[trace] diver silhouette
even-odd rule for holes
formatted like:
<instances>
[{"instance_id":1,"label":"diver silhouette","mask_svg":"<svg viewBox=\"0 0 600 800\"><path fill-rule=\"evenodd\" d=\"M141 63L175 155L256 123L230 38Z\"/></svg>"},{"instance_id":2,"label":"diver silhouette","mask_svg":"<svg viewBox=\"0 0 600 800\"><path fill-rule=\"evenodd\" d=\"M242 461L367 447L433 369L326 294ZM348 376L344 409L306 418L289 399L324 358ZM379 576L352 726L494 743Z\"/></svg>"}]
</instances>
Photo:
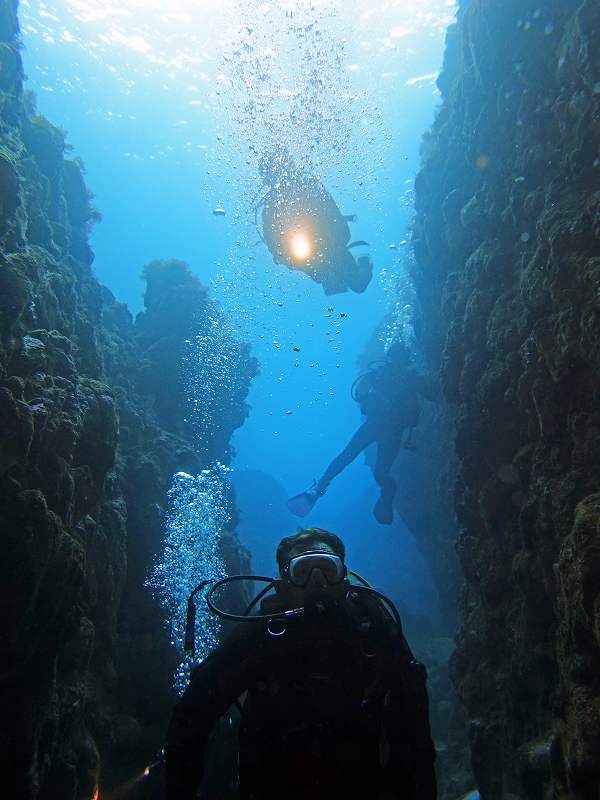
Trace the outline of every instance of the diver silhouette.
<instances>
[{"instance_id":1,"label":"diver silhouette","mask_svg":"<svg viewBox=\"0 0 600 800\"><path fill-rule=\"evenodd\" d=\"M390 473L401 446L407 449L416 449L411 436L418 423L423 398L435 402L440 394L434 381L418 374L412 366L410 352L402 342L395 342L387 351L385 361L359 378L354 384L352 396L359 403L361 412L366 418L346 446L331 462L320 479L307 490L287 501L288 509L297 516L304 517L310 512L319 498L325 494L330 483L362 452L374 442L377 448L376 459L373 472L381 493L373 509L374 516L380 524L391 524L393 520L393 501L397 486Z\"/></svg>"},{"instance_id":2,"label":"diver silhouette","mask_svg":"<svg viewBox=\"0 0 600 800\"><path fill-rule=\"evenodd\" d=\"M365 291L372 277L373 264L366 254L355 259L351 249L368 243L361 240L350 242L349 222L354 220L354 215L343 215L331 195L316 177L306 172L295 163L285 148L278 147L269 151L260 159L259 172L268 190L255 210L262 209L262 238L269 249L276 264L285 264L288 268L304 272L322 286L326 296L350 290L360 294Z\"/></svg>"},{"instance_id":3,"label":"diver silhouette","mask_svg":"<svg viewBox=\"0 0 600 800\"><path fill-rule=\"evenodd\" d=\"M404 636L400 617L393 603L345 566L345 546L335 534L314 527L283 539L277 548L279 579L255 578L268 584L240 617L216 608L211 598L220 585L236 580L248 580L253 576L236 576L218 581L208 590L207 603L218 615L249 624L237 624L226 638L192 673L188 687L174 709L165 747L167 800L193 800L204 777L201 798L225 797L221 788L212 785L204 763L207 744L218 720L242 694L238 757L239 799L248 800L436 800L435 751L430 732L425 667L416 661ZM260 613L250 616L249 611L261 600ZM273 587L276 594L264 596ZM350 583L350 575L361 583Z\"/></svg>"}]
</instances>

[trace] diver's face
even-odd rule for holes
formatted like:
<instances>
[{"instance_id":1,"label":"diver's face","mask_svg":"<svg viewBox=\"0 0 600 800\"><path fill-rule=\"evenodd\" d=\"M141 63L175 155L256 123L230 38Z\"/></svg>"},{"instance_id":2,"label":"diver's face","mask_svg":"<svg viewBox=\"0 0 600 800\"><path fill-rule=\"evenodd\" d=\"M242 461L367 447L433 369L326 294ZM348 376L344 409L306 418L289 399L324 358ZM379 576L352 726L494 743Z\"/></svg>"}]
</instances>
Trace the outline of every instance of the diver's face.
<instances>
[{"instance_id":1,"label":"diver's face","mask_svg":"<svg viewBox=\"0 0 600 800\"><path fill-rule=\"evenodd\" d=\"M341 600L346 595L346 579L333 584L328 581L323 571L317 567L311 570L306 584L302 586L297 586L292 583L283 574L280 586L280 593L285 601L295 607L304 605L308 596L315 593L326 593L336 600ZM304 553L311 552L321 552L336 555L332 548L323 543L314 543L304 546L294 548L290 554L290 560Z\"/></svg>"}]
</instances>

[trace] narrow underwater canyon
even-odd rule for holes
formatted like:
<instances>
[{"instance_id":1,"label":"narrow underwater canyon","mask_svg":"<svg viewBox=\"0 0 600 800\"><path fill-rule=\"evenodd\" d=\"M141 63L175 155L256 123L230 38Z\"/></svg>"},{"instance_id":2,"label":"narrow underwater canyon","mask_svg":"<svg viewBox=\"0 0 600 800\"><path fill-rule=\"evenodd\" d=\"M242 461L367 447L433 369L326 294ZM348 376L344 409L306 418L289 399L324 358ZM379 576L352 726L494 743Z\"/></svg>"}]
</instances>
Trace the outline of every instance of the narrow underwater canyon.
<instances>
[{"instance_id":1,"label":"narrow underwater canyon","mask_svg":"<svg viewBox=\"0 0 600 800\"><path fill-rule=\"evenodd\" d=\"M600 9L595 1L463 0L448 35L444 65L438 81L443 103L422 145L422 168L417 178L412 277L417 306L416 335L430 373L440 375L444 401L424 410L417 453L402 453L396 465L397 511L417 537L441 595L444 637L457 636L449 673L465 709L451 693L444 657L434 673L432 716L445 750L439 754L441 798L455 800L469 788L469 759L482 800L598 799L600 782L600 542L600 411ZM165 722L175 695L170 681L177 661L165 624L165 612L145 584L162 539L169 484L174 471L198 472L212 462L230 463L232 432L245 421L247 392L259 366L243 341L234 344L237 393L212 397L212 423L199 430L190 427L178 371L185 340L209 309L210 295L183 261L156 260L145 267L145 310L135 320L94 277L88 233L100 221L78 160L70 159L64 133L36 112L35 101L23 87L16 0L0 7L0 526L2 533L2 783L5 797L93 800L100 785L113 786L139 774L162 744ZM228 498L233 523L221 536L222 557L230 574L251 572L249 558L235 536L236 507L234 495Z\"/></svg>"}]
</instances>

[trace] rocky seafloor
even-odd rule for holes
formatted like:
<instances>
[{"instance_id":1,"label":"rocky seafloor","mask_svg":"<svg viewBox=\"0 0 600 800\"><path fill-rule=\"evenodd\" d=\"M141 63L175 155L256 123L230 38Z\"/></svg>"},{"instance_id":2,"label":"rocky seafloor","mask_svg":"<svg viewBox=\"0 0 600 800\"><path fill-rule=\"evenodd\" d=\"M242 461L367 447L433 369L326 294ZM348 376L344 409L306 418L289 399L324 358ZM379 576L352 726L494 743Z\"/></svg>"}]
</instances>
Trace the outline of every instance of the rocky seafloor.
<instances>
[{"instance_id":1,"label":"rocky seafloor","mask_svg":"<svg viewBox=\"0 0 600 800\"><path fill-rule=\"evenodd\" d=\"M472 765L482 799L599 798L600 787L600 283L600 6L597 1L461 0L456 24L449 29L444 65L438 81L444 102L422 147L422 167L416 182L417 215L413 239L416 261L412 274L420 305L419 341L431 371L440 371L459 475L450 482L459 529L456 547L463 575L456 651L451 661L452 679L467 709ZM429 476L430 497L448 477L444 458Z\"/></svg>"}]
</instances>

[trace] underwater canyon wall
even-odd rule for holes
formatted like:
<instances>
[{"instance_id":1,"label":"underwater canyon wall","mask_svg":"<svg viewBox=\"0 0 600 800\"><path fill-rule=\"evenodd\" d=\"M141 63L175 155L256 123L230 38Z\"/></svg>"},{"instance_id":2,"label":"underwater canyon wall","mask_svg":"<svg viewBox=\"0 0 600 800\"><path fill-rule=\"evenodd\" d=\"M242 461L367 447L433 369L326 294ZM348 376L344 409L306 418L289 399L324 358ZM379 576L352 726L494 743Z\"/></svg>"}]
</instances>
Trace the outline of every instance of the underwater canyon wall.
<instances>
[{"instance_id":1,"label":"underwater canyon wall","mask_svg":"<svg viewBox=\"0 0 600 800\"><path fill-rule=\"evenodd\" d=\"M420 344L431 370L439 370L451 417L459 469L452 491L460 529L456 547L464 577L457 647L451 663L454 682L470 716L469 735L473 768L483 800L566 798L598 798L600 782L600 514L600 7L597 1L461 0L456 24L449 29L444 65L438 81L443 103L422 147L422 168L417 179L413 277L421 309Z\"/></svg>"},{"instance_id":2,"label":"underwater canyon wall","mask_svg":"<svg viewBox=\"0 0 600 800\"><path fill-rule=\"evenodd\" d=\"M432 733L436 749L436 769L439 800L456 800L473 787L473 777L469 763L465 711L450 681L449 660L454 648L453 639L456 628L456 613L461 584L460 568L454 547L457 533L452 487L457 468L452 443L452 413L440 395L437 400L421 401L417 425L410 438L411 444L400 449L394 463L392 474L397 486L394 502L394 513L413 536L431 574L439 598L438 609L429 617L411 615L409 610L400 608L404 627L416 657L426 665L428 676L429 711ZM375 330L358 363L359 373L363 373L384 358L384 342L389 339L390 331L413 349L413 368L435 384L437 366L423 363L413 340L424 322L409 281L402 280L396 292L401 308L411 308L411 318L399 326L396 314L387 315ZM375 469L375 453L373 448L367 452L367 462ZM403 538L407 532L396 526L392 533ZM397 581L401 582L406 578L399 572Z\"/></svg>"},{"instance_id":3,"label":"underwater canyon wall","mask_svg":"<svg viewBox=\"0 0 600 800\"><path fill-rule=\"evenodd\" d=\"M161 745L167 713L173 700L172 672L177 660L164 627L163 612L144 584L161 543L167 488L174 470L198 471L216 459L228 463L230 434L246 417L245 395L257 366L246 345L238 344L232 366L238 376L237 392L226 399L213 397L219 431L203 431L184 422L185 404L178 372L184 339L209 307L208 292L181 261L154 262L145 268L145 310L136 320L94 277L88 236L98 217L77 159L69 159L64 133L36 112L34 97L23 91L16 0L0 4L0 487L2 663L0 748L2 763L0 783L3 797L89 799L96 795L100 771L108 784L133 775ZM223 557L231 572L248 572L247 557L232 534L224 538Z\"/></svg>"}]
</instances>

